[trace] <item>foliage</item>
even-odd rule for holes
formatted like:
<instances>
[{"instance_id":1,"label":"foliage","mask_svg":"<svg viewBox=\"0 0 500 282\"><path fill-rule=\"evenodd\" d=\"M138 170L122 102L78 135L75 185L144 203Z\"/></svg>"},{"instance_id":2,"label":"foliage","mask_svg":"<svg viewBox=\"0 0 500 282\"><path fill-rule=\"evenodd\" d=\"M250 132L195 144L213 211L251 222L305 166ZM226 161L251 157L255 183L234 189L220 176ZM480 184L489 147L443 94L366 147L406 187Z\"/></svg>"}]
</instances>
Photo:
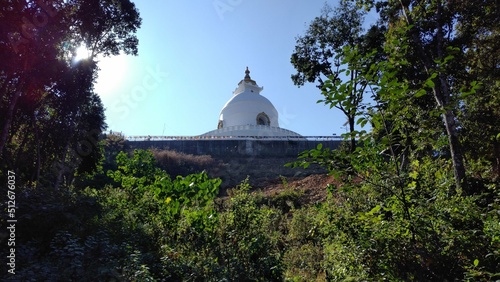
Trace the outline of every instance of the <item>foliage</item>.
<instances>
[{"instance_id":1,"label":"foliage","mask_svg":"<svg viewBox=\"0 0 500 282\"><path fill-rule=\"evenodd\" d=\"M217 232L217 237L219 238L221 262L226 265L226 279L248 281L255 280L280 281L282 274L281 254L279 247L279 223L281 219L281 213L274 209L265 207L260 208L257 204L256 198L246 190L245 183L230 199L225 208L225 212L221 213L220 220L220 226Z\"/></svg>"},{"instance_id":2,"label":"foliage","mask_svg":"<svg viewBox=\"0 0 500 282\"><path fill-rule=\"evenodd\" d=\"M431 78L420 87L425 90L414 89L398 71L397 62L392 60L371 65L372 73L367 72L364 77L369 83L375 103L360 120L361 125L371 123L372 132L357 131L361 143L352 153L340 150L333 151L320 147L303 153L295 164L306 167L311 163L321 164L343 180L343 187L330 187L330 191L337 199L334 205L326 206L327 222L319 228L324 247L322 251L324 255L323 267L329 280L422 280L481 279L489 280L498 275L499 258L496 250L499 246L494 240L490 231L491 218L484 216L498 211L498 181L491 175L469 183L469 189L456 189L454 177L450 172L455 164L446 152L446 142L440 142L443 132L430 127L435 114L425 118L423 113L430 111L421 106L418 101L428 89L433 87ZM476 165L474 171L488 172L487 166ZM350 54L352 50L345 49L346 54ZM479 269L479 260L483 263Z\"/></svg>"},{"instance_id":3,"label":"foliage","mask_svg":"<svg viewBox=\"0 0 500 282\"><path fill-rule=\"evenodd\" d=\"M487 128L493 131L485 133L490 141L498 129L495 118L482 119L482 117L496 116L497 103L494 81L498 81L497 65L491 63L498 59L498 48L492 48L492 44L498 44L498 26L492 23L499 19L498 13L494 12L499 4L494 1L481 1L482 8L478 8L478 1L462 1L455 3L439 0L430 1L424 5L418 1L404 1L352 0L358 5L370 9L375 7L381 16L378 24L389 27L385 39L392 61L398 64L398 77L408 82L409 89L416 91L416 95L423 98L417 104L428 110L432 108L431 116L437 114L441 116L444 133L448 140L448 152L452 160L456 186L473 193L468 186L466 171L468 154L474 150L470 145L485 149L480 143L472 144L478 128ZM483 110L474 106L483 99L494 101L495 106L486 104ZM485 152L491 154L497 150L498 145L494 140ZM491 163L498 163L497 158L490 157ZM490 50L486 58L484 50Z\"/></svg>"},{"instance_id":4,"label":"foliage","mask_svg":"<svg viewBox=\"0 0 500 282\"><path fill-rule=\"evenodd\" d=\"M140 150L134 150L133 156L130 159L124 152L120 152L117 156L118 171L109 171L108 175L126 191L131 200L135 201L139 204L149 205L144 207L143 212L145 217L149 213L155 213L160 212L164 224L168 226L174 223L184 212L193 213L188 216L195 216L189 220L197 221L201 228L205 227L207 218L213 214L211 207L213 200L218 193L218 188L221 181L218 179L209 179L206 173L194 174L183 177L179 176L172 180L167 174L156 166L156 162L153 155L150 151ZM149 197L158 202L152 206ZM148 200L144 204L142 200ZM195 208L195 210L188 210L191 208Z\"/></svg>"},{"instance_id":5,"label":"foliage","mask_svg":"<svg viewBox=\"0 0 500 282\"><path fill-rule=\"evenodd\" d=\"M248 184L242 184L235 194L219 213L214 210L214 200L220 180L208 178L205 173L189 175L185 177L179 176L172 180L162 171L154 166L153 154L148 151L135 151L133 157L127 157L125 153L121 153L117 156L118 170L109 173L122 188L109 188L99 192L102 198L103 207L107 212L106 218L101 220L113 226L112 230L121 230L126 233L138 231L153 239L154 244L143 242L151 252L155 248L161 250L155 255L162 263L161 270L147 264L136 256L135 273L161 273L172 280L184 280L188 278L219 281L223 279L252 280L278 280L281 274L276 234L269 236L269 231L279 218L279 213L271 209L262 209L257 205L258 201L247 192ZM276 254L269 253L274 247Z\"/></svg>"},{"instance_id":6,"label":"foliage","mask_svg":"<svg viewBox=\"0 0 500 282\"><path fill-rule=\"evenodd\" d=\"M73 184L76 189L83 189L89 187L104 187L113 181L107 174L106 172L110 170L114 171L118 169L116 162L116 158L119 153L123 151L129 151L129 148L124 136L120 133L115 133L111 132L107 134L103 134L94 140L99 140L96 145L96 150L99 150L101 155L99 162L94 170L89 172L79 173L76 176Z\"/></svg>"},{"instance_id":7,"label":"foliage","mask_svg":"<svg viewBox=\"0 0 500 282\"><path fill-rule=\"evenodd\" d=\"M311 22L305 35L297 37L297 42L294 52L291 56L291 62L298 72L291 77L295 85L301 86L308 82L313 83L318 81L318 89L323 87L324 80L335 74L340 65L341 60L343 55L341 51L344 46L353 46L361 41L362 23L364 12L357 10L355 6L348 2L342 1L339 7L333 9L326 3L322 11L321 16L317 17Z\"/></svg>"},{"instance_id":8,"label":"foliage","mask_svg":"<svg viewBox=\"0 0 500 282\"><path fill-rule=\"evenodd\" d=\"M308 166L313 163L321 164L344 182L340 187L330 186L332 205L323 205L324 211L316 213L315 218L320 220L314 229L323 247L315 251L323 254L322 266L327 280L345 280L436 281L457 279L486 281L497 278L499 265L497 217L492 215L498 212L498 189L497 158L492 155L497 149L497 100L491 92L497 85L491 82L496 72L484 73L478 65L466 63L465 56L486 60L478 50L467 46L496 42L496 28L484 22L485 38L476 38L462 34L462 27L478 21L465 10L440 1L431 1L428 6L412 5L413 1L401 2L380 2L376 5L382 13L381 24L388 24L384 47L388 60L379 62L368 58L376 54L359 52L359 47L345 47L342 51L347 67L341 72L348 73L359 62L371 62L357 79L365 82L373 100L372 104L360 109L359 126L371 125L371 131L353 131L359 142L355 151L323 149L321 145L314 149L302 153L292 166ZM323 95L332 103L343 103L348 107L355 107L350 101L350 82L342 83L333 76L324 82ZM465 22L447 26L445 22L454 20L453 14ZM310 267L308 274L317 277L317 267ZM311 254L315 244L308 243L307 251ZM474 9L471 14L482 13ZM436 16L443 21L434 22ZM478 109L484 103L483 112ZM485 17L491 17L486 10ZM458 27L455 34L452 27ZM481 82L489 82L484 87Z\"/></svg>"},{"instance_id":9,"label":"foliage","mask_svg":"<svg viewBox=\"0 0 500 282\"><path fill-rule=\"evenodd\" d=\"M337 76L357 75L344 82L327 73L322 88L323 102L356 115L360 130L352 130L338 150L330 150L320 145L301 154L293 166L321 165L337 178L339 185L328 184L329 197L325 202L308 205L301 202L302 192L294 189L282 178L285 191L271 195L255 191L247 180L228 192L229 197L218 197L221 179L212 179L204 172L179 176L167 174L157 162L165 159L178 165L195 164L200 167L214 164L209 158L138 150L127 154L123 136L118 134L100 135L103 124L102 105L91 88L97 66L91 60L70 66L64 55L82 41L95 47L94 52L111 55L119 51L135 53L137 44L133 34L140 23L137 11L129 1L51 1L58 10L40 33L45 41L35 37L17 46L21 55L8 48L8 36L1 34L0 45L3 68L0 73L2 133L0 139L2 158L11 164L28 183L19 183L16 189L17 217L16 232L16 279L22 281L328 281L456 281L490 281L500 278L500 198L499 157L498 40L498 15L495 1L427 1L344 1L347 25L321 17L314 21L307 35L298 40L302 47L312 48L314 57L295 58L304 68L303 82L319 74L320 68L332 66L323 58L338 60ZM29 18L40 11L34 1L5 1L0 6L7 32L25 36L30 30L15 31L24 15ZM360 31L358 7L376 8L381 17L372 33L352 41L344 39ZM356 104L352 95L360 84L364 96L370 93L373 104ZM54 59L53 68L42 73L36 53L42 61ZM463 161L464 176L457 182L457 162ZM336 43L327 48L328 38L331 34ZM51 189L66 182L66 189ZM4 233L0 233L1 243L6 245ZM356 147L349 145L353 138L357 139ZM61 29L66 20L73 25ZM373 45L384 49L374 53ZM88 155L77 153L90 148ZM53 162L62 164L53 170ZM69 39L69 45L59 44Z\"/></svg>"},{"instance_id":10,"label":"foliage","mask_svg":"<svg viewBox=\"0 0 500 282\"><path fill-rule=\"evenodd\" d=\"M0 57L2 64L0 71L0 121L0 166L18 171L20 178L29 185L50 185L56 188L64 184L68 186L74 179L75 173L80 175L91 173L99 169L102 153L99 142L100 135L106 127L104 120L104 110L99 97L94 91L94 84L97 77L98 65L95 57L99 55L106 56L117 55L121 52L136 55L138 43L135 33L141 24L141 19L133 3L128 0L115 1L105 0L83 1L79 0L63 1L15 1L7 0L0 3L0 27ZM75 61L76 49L84 45L91 53L91 57L79 61Z\"/></svg>"},{"instance_id":11,"label":"foliage","mask_svg":"<svg viewBox=\"0 0 500 282\"><path fill-rule=\"evenodd\" d=\"M353 155L348 149L336 152L336 157L350 167L341 186L329 188L331 193L327 201L313 205L300 204L301 193L288 186L282 193L269 196L253 190L247 180L229 191L229 197L217 199L217 190L220 180L208 178L204 173L172 178L157 167L152 152L136 150L131 157L122 152L117 155L116 170L108 172L115 182L98 189L88 188L82 191L26 191L19 214L23 221L19 228L19 260L28 262L19 266L17 278L34 277L47 280L69 280L192 281L253 281L422 280L465 279L486 281L497 276L500 242L499 207L499 192L497 183L483 183L485 193L472 196L449 192L454 183L447 157L423 157L418 161L413 159L405 170L397 175L393 160L377 153L388 145L364 141ZM342 172L342 166L330 166L332 170ZM316 148L316 155L321 156L322 148Z\"/></svg>"},{"instance_id":12,"label":"foliage","mask_svg":"<svg viewBox=\"0 0 500 282\"><path fill-rule=\"evenodd\" d=\"M323 103L331 108L337 108L345 115L347 120L345 125L349 125L351 152L356 147L355 126L356 118L359 116L368 83L363 74L369 70L370 64L382 60L384 56L381 40L385 27L374 25L364 33L362 26L365 12L356 8L354 4L348 1L340 1L339 6L333 9L325 3L321 16L314 18L304 36L298 36L294 52L291 57L291 63L298 72L292 76L293 83L299 87L308 82L312 83L318 81L318 87L324 97L317 103ZM356 46L360 46L355 52L347 53L344 49ZM373 56L365 56L370 52Z\"/></svg>"}]
</instances>

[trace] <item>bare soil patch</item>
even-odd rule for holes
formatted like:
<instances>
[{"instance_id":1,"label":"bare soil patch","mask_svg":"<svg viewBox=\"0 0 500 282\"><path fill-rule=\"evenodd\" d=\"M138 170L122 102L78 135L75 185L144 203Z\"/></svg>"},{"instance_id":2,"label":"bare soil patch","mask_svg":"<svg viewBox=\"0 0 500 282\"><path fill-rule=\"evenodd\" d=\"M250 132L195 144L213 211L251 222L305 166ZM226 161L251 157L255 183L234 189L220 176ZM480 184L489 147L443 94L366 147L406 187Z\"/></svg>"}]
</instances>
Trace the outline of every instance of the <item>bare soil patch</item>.
<instances>
[{"instance_id":1,"label":"bare soil patch","mask_svg":"<svg viewBox=\"0 0 500 282\"><path fill-rule=\"evenodd\" d=\"M315 174L302 177L296 177L286 178L286 183L280 178L262 183L259 188L265 196L272 197L291 189L302 192L303 194L300 201L302 205L316 204L325 200L327 196L327 190L326 188L328 184L334 184L339 185L339 183L333 176L325 174Z\"/></svg>"}]
</instances>

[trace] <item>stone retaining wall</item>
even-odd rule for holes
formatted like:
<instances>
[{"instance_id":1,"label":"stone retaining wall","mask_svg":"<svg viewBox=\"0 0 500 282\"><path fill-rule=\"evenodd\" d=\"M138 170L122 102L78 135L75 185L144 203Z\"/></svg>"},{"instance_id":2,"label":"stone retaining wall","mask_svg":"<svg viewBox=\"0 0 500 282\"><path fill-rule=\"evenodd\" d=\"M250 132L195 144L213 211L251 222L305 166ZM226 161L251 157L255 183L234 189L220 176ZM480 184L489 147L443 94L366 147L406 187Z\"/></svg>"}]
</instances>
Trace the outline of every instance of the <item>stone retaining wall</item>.
<instances>
[{"instance_id":1,"label":"stone retaining wall","mask_svg":"<svg viewBox=\"0 0 500 282\"><path fill-rule=\"evenodd\" d=\"M149 141L127 141L131 149L147 149L154 148L166 150L173 150L187 154L200 155L210 155L216 157L223 157L225 158L238 157L295 157L301 152L311 149L316 148L318 144L322 143L324 147L335 149L340 145L341 141L337 140L309 141L311 140L275 140L250 139L246 140L165 140L157 141L153 140Z\"/></svg>"}]
</instances>

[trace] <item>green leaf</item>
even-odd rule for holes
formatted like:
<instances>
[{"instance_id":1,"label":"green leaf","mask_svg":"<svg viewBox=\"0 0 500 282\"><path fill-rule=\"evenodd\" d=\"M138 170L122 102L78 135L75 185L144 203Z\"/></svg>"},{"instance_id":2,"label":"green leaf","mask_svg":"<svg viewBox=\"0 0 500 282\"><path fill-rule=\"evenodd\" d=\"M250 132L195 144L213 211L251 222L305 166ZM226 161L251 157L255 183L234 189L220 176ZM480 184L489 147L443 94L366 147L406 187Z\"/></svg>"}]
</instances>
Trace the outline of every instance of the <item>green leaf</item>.
<instances>
[{"instance_id":1,"label":"green leaf","mask_svg":"<svg viewBox=\"0 0 500 282\"><path fill-rule=\"evenodd\" d=\"M477 259L475 259L473 263L475 267L477 267L479 263L479 260Z\"/></svg>"},{"instance_id":2,"label":"green leaf","mask_svg":"<svg viewBox=\"0 0 500 282\"><path fill-rule=\"evenodd\" d=\"M448 55L448 56L444 58L443 63L445 64L449 61L455 58L454 57L453 55Z\"/></svg>"},{"instance_id":3,"label":"green leaf","mask_svg":"<svg viewBox=\"0 0 500 282\"><path fill-rule=\"evenodd\" d=\"M418 98L425 95L426 93L427 95L427 91L425 89L421 89L419 90L415 93L415 97Z\"/></svg>"},{"instance_id":4,"label":"green leaf","mask_svg":"<svg viewBox=\"0 0 500 282\"><path fill-rule=\"evenodd\" d=\"M410 172L409 175L412 179L417 179L418 175L418 172L416 171L412 171L414 172Z\"/></svg>"},{"instance_id":5,"label":"green leaf","mask_svg":"<svg viewBox=\"0 0 500 282\"><path fill-rule=\"evenodd\" d=\"M429 79L425 82L425 86L427 86L429 88L433 88L435 87L435 83L431 80L433 79Z\"/></svg>"},{"instance_id":6,"label":"green leaf","mask_svg":"<svg viewBox=\"0 0 500 282\"><path fill-rule=\"evenodd\" d=\"M379 205L377 205L368 212L367 211L366 215L374 215L374 214L379 212L381 210L381 206Z\"/></svg>"},{"instance_id":7,"label":"green leaf","mask_svg":"<svg viewBox=\"0 0 500 282\"><path fill-rule=\"evenodd\" d=\"M360 126L363 127L367 124L368 120L367 119L363 119L360 123Z\"/></svg>"}]
</instances>

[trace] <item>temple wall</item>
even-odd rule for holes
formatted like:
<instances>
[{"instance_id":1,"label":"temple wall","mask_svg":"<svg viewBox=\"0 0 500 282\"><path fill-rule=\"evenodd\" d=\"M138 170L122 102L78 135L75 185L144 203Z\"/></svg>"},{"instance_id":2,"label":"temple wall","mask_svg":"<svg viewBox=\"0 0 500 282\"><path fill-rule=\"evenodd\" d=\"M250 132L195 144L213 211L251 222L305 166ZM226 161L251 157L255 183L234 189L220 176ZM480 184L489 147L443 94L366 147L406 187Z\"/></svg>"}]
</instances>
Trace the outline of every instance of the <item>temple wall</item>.
<instances>
[{"instance_id":1,"label":"temple wall","mask_svg":"<svg viewBox=\"0 0 500 282\"><path fill-rule=\"evenodd\" d=\"M185 154L198 155L210 155L215 162L203 168L210 176L222 179L221 195L225 195L226 188L234 187L248 177L252 187L257 188L262 186L270 181L279 181L281 177L304 177L312 174L327 173L325 169L313 164L306 169L285 167L285 164L296 161L298 154L306 150L316 148L318 144L322 143L324 147L335 149L340 145L342 139L332 140L287 140L243 139L194 139L184 139L126 141L130 149L155 149L175 151ZM186 172L177 172L182 175L197 171L185 163L181 166ZM171 173L167 168L167 173ZM177 171L181 168L176 167Z\"/></svg>"},{"instance_id":2,"label":"temple wall","mask_svg":"<svg viewBox=\"0 0 500 282\"><path fill-rule=\"evenodd\" d=\"M235 157L295 157L301 152L311 149L316 148L318 144L322 143L324 147L335 149L340 145L341 140L324 140L320 141L300 140L276 140L248 139L246 140L167 140L135 141L128 141L128 145L133 149L148 149L153 148L178 151L186 154L201 155L210 155L216 157L228 158Z\"/></svg>"}]
</instances>

